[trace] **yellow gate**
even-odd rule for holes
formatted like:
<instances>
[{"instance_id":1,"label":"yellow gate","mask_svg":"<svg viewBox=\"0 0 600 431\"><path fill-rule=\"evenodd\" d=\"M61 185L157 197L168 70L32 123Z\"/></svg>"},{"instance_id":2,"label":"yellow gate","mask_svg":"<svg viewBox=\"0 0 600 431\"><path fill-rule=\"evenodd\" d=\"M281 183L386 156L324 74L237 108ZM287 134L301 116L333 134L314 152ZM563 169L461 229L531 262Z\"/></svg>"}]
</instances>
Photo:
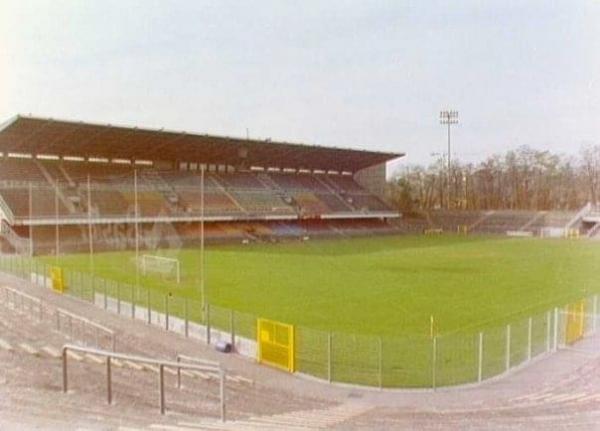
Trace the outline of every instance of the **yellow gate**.
<instances>
[{"instance_id":1,"label":"yellow gate","mask_svg":"<svg viewBox=\"0 0 600 431\"><path fill-rule=\"evenodd\" d=\"M52 267L50 270L50 275L52 283L52 289L60 293L64 293L66 287L64 280L63 272L62 268L58 267Z\"/></svg>"},{"instance_id":2,"label":"yellow gate","mask_svg":"<svg viewBox=\"0 0 600 431\"><path fill-rule=\"evenodd\" d=\"M257 319L257 326L258 361L291 372L295 372L295 355L294 326L278 322L265 319Z\"/></svg>"},{"instance_id":3,"label":"yellow gate","mask_svg":"<svg viewBox=\"0 0 600 431\"><path fill-rule=\"evenodd\" d=\"M585 315L584 308L584 301L582 300L567 306L566 338L566 344L570 345L583 338L584 332L584 319Z\"/></svg>"}]
</instances>

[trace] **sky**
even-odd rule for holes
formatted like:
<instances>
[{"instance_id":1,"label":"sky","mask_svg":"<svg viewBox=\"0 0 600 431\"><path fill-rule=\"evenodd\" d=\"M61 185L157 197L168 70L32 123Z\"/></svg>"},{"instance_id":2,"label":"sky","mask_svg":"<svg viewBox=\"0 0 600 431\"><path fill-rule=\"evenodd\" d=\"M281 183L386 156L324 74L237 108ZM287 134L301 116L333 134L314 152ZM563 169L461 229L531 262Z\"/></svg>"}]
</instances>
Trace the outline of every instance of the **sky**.
<instances>
[{"instance_id":1,"label":"sky","mask_svg":"<svg viewBox=\"0 0 600 431\"><path fill-rule=\"evenodd\" d=\"M424 1L301 1L267 0L259 1L59 1L0 0L0 122L19 114L215 134L277 140L380 151L405 152L408 156L390 167L393 171L409 164L434 162L432 154L446 152L446 129L438 123L440 109L459 110L459 124L452 129L452 157L471 162L521 145L575 155L582 145L600 144L600 1Z\"/></svg>"}]
</instances>

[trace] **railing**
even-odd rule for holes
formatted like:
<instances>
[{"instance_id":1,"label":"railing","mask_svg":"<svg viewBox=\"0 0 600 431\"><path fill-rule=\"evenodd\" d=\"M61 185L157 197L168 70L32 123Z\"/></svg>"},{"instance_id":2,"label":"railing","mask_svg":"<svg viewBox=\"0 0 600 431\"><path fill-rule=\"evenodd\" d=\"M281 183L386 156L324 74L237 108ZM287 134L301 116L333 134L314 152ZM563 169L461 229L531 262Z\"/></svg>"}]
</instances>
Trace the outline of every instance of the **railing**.
<instances>
[{"instance_id":1,"label":"railing","mask_svg":"<svg viewBox=\"0 0 600 431\"><path fill-rule=\"evenodd\" d=\"M588 202L576 215L572 217L572 218L565 226L565 230L572 228L572 226L576 224L582 217L591 211L593 207L591 202Z\"/></svg>"},{"instance_id":2,"label":"railing","mask_svg":"<svg viewBox=\"0 0 600 431\"><path fill-rule=\"evenodd\" d=\"M171 369L176 369L179 373L183 370L187 370L214 373L218 375L220 382L220 416L222 421L226 422L225 385L226 371L218 365L204 365L186 364L179 362L167 361L138 356L76 346L67 344L62 347L62 384L64 393L68 392L68 352L79 352L106 358L107 384L107 401L109 405L112 404L112 378L111 363L114 359L119 360L157 366L159 367L159 390L160 412L163 416L166 410L165 397L164 370L167 367Z\"/></svg>"},{"instance_id":3,"label":"railing","mask_svg":"<svg viewBox=\"0 0 600 431\"><path fill-rule=\"evenodd\" d=\"M193 363L205 366L214 367L219 367L219 363L215 361L211 361L197 358L181 354L177 354L176 359L176 363L180 363L184 361ZM177 368L177 387L181 389L181 368Z\"/></svg>"},{"instance_id":4,"label":"railing","mask_svg":"<svg viewBox=\"0 0 600 431\"><path fill-rule=\"evenodd\" d=\"M589 238L593 238L600 230L600 223L596 223L587 233L587 237Z\"/></svg>"},{"instance_id":5,"label":"railing","mask_svg":"<svg viewBox=\"0 0 600 431\"><path fill-rule=\"evenodd\" d=\"M84 328L90 328L94 334L95 346L99 348L101 346L100 339L103 336L108 339L112 350L116 350L117 337L113 330L74 313L61 308L51 309L39 298L7 286L0 286L0 291L4 292L3 297L4 304L11 306L22 313L28 312L31 318L36 316L38 321L42 322L45 316L52 318L55 323L57 331L63 332L63 322L67 324L68 332L73 340L74 337L74 325L78 324ZM81 339L85 342L89 340Z\"/></svg>"},{"instance_id":6,"label":"railing","mask_svg":"<svg viewBox=\"0 0 600 431\"><path fill-rule=\"evenodd\" d=\"M0 286L0 290L4 292L3 299L4 304L11 305L15 309L17 309L24 314L27 310L32 318L35 312L35 314L40 322L43 318L44 310L42 300L36 297L29 295L6 286Z\"/></svg>"},{"instance_id":7,"label":"railing","mask_svg":"<svg viewBox=\"0 0 600 431\"><path fill-rule=\"evenodd\" d=\"M55 313L56 325L56 330L61 331L61 322L65 319L68 323L69 331L72 338L73 334L73 322L77 322L84 327L86 326L92 329L95 335L95 344L98 348L100 346L99 339L102 334L106 336L110 341L111 348L113 352L116 351L116 341L117 343L116 335L114 331L104 326L90 320L86 318L70 312L61 308L57 308Z\"/></svg>"},{"instance_id":8,"label":"railing","mask_svg":"<svg viewBox=\"0 0 600 431\"><path fill-rule=\"evenodd\" d=\"M14 223L14 213L6 203L2 196L0 196L0 212L3 213L6 218L11 224Z\"/></svg>"}]
</instances>

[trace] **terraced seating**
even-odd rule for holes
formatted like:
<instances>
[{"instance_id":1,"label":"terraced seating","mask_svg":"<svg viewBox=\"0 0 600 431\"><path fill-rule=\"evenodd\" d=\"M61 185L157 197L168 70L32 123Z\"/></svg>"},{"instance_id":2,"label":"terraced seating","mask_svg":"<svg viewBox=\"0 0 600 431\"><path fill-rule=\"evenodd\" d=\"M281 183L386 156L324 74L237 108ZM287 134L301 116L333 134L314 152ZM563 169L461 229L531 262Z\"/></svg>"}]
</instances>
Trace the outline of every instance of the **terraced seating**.
<instances>
[{"instance_id":1,"label":"terraced seating","mask_svg":"<svg viewBox=\"0 0 600 431\"><path fill-rule=\"evenodd\" d=\"M329 210L325 203L322 202L315 194L308 192L293 194L293 198L296 203L301 209L302 214L310 216L317 215L329 212Z\"/></svg>"},{"instance_id":2,"label":"terraced seating","mask_svg":"<svg viewBox=\"0 0 600 431\"><path fill-rule=\"evenodd\" d=\"M341 191L349 193L350 192L364 192L364 190L351 176L341 175L333 175L329 176L324 176L325 181L326 181L334 188Z\"/></svg>"},{"instance_id":3,"label":"terraced seating","mask_svg":"<svg viewBox=\"0 0 600 431\"><path fill-rule=\"evenodd\" d=\"M217 216L256 217L272 215L293 215L315 217L332 213L352 212L389 211L387 205L363 189L349 176L301 173L253 172L243 171L239 172L206 172L204 180L205 194L204 210L206 215ZM93 215L107 217L127 217L132 215L134 210L134 166L114 163L14 159L0 161L6 169L0 171L0 194L16 217L23 218L28 217L28 200L24 198L24 187L29 187L30 181L35 180L35 187L43 191L34 191L34 216L45 217L55 214L53 192L55 183L59 183L59 216L82 218L87 213L88 181L89 175ZM197 171L180 171L141 166L137 166L137 185L139 209L141 217L199 215L201 206L201 174Z\"/></svg>"},{"instance_id":4,"label":"terraced seating","mask_svg":"<svg viewBox=\"0 0 600 431\"><path fill-rule=\"evenodd\" d=\"M0 181L32 182L45 182L45 178L42 173L36 165L34 160L22 159L13 159L5 160L0 159Z\"/></svg>"},{"instance_id":5,"label":"terraced seating","mask_svg":"<svg viewBox=\"0 0 600 431\"><path fill-rule=\"evenodd\" d=\"M471 230L474 232L504 234L508 231L519 229L534 217L536 213L533 211L506 211L495 211L485 218L476 226Z\"/></svg>"},{"instance_id":6,"label":"terraced seating","mask_svg":"<svg viewBox=\"0 0 600 431\"><path fill-rule=\"evenodd\" d=\"M227 173L213 174L217 180L227 188L229 189L246 190L264 190L265 186L260 182L254 174L247 172L236 172L235 174L231 173Z\"/></svg>"},{"instance_id":7,"label":"terraced seating","mask_svg":"<svg viewBox=\"0 0 600 431\"><path fill-rule=\"evenodd\" d=\"M430 211L429 214L433 227L440 228L447 232L456 232L459 225L460 226L470 226L477 222L485 213L481 211L476 211L460 210L454 211L439 210L435 211Z\"/></svg>"},{"instance_id":8,"label":"terraced seating","mask_svg":"<svg viewBox=\"0 0 600 431\"><path fill-rule=\"evenodd\" d=\"M156 191L139 191L138 194L137 199L140 217L150 217L162 215L169 215L171 212L168 204L165 199L164 195ZM130 208L135 208L135 193L132 191L127 191L122 193L123 197Z\"/></svg>"},{"instance_id":9,"label":"terraced seating","mask_svg":"<svg viewBox=\"0 0 600 431\"><path fill-rule=\"evenodd\" d=\"M295 211L278 196L271 192L266 191L264 192L232 192L231 194L236 200L247 212L254 213L262 213L293 214Z\"/></svg>"},{"instance_id":10,"label":"terraced seating","mask_svg":"<svg viewBox=\"0 0 600 431\"><path fill-rule=\"evenodd\" d=\"M201 174L195 171L176 171L160 170L158 172L161 177L176 190L193 190L200 189L202 185ZM220 187L211 173L205 173L204 186L205 190L218 188Z\"/></svg>"},{"instance_id":11,"label":"terraced seating","mask_svg":"<svg viewBox=\"0 0 600 431\"><path fill-rule=\"evenodd\" d=\"M220 191L215 190L213 191L206 191L204 194L204 210L205 214L226 214L234 212L240 212L240 210L228 196ZM186 190L178 190L181 205L185 208L188 213L200 214L202 207L202 192L199 190Z\"/></svg>"},{"instance_id":12,"label":"terraced seating","mask_svg":"<svg viewBox=\"0 0 600 431\"><path fill-rule=\"evenodd\" d=\"M90 162L88 163L72 161L65 161L63 164L63 168L74 182L81 184L87 182L88 174L93 182L106 182L113 178L123 179L129 176L133 182L133 169L130 165L126 165L110 163Z\"/></svg>"},{"instance_id":13,"label":"terraced seating","mask_svg":"<svg viewBox=\"0 0 600 431\"><path fill-rule=\"evenodd\" d=\"M352 212L353 208L341 197L330 193L318 193L316 195L320 201L321 201L328 207L331 212Z\"/></svg>"},{"instance_id":14,"label":"terraced seating","mask_svg":"<svg viewBox=\"0 0 600 431\"><path fill-rule=\"evenodd\" d=\"M389 207L379 199L373 195L363 194L353 194L348 196L350 202L353 207L360 211L366 212L373 211L389 211Z\"/></svg>"},{"instance_id":15,"label":"terraced seating","mask_svg":"<svg viewBox=\"0 0 600 431\"><path fill-rule=\"evenodd\" d=\"M32 203L31 214L33 218L42 218L55 217L56 213L56 208L55 193L54 189L47 186L40 187L37 185L31 189L32 197ZM29 203L29 188L0 188L0 194L13 213L17 217L29 217L30 212ZM61 216L69 215L70 213L61 200L58 200L58 211Z\"/></svg>"},{"instance_id":16,"label":"terraced seating","mask_svg":"<svg viewBox=\"0 0 600 431\"><path fill-rule=\"evenodd\" d=\"M272 173L268 175L279 187L285 190L290 191L304 190L315 191L328 192L326 186L313 176L308 174L280 174Z\"/></svg>"},{"instance_id":17,"label":"terraced seating","mask_svg":"<svg viewBox=\"0 0 600 431\"><path fill-rule=\"evenodd\" d=\"M131 213L133 214L134 209L120 191L116 190L92 190L91 195L92 207L97 209L97 213L101 216L122 216Z\"/></svg>"}]
</instances>

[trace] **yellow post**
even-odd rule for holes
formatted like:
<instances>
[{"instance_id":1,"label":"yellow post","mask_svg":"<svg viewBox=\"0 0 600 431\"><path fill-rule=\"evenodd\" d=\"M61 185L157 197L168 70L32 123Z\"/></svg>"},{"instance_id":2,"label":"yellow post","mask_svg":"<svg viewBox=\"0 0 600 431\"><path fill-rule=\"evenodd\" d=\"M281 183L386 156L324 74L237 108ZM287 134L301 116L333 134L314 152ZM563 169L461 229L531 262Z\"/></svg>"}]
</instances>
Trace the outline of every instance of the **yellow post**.
<instances>
[{"instance_id":1,"label":"yellow post","mask_svg":"<svg viewBox=\"0 0 600 431\"><path fill-rule=\"evenodd\" d=\"M50 274L52 285L53 290L59 293L64 293L66 288L64 280L63 272L62 268L58 267L52 267L50 270Z\"/></svg>"}]
</instances>

